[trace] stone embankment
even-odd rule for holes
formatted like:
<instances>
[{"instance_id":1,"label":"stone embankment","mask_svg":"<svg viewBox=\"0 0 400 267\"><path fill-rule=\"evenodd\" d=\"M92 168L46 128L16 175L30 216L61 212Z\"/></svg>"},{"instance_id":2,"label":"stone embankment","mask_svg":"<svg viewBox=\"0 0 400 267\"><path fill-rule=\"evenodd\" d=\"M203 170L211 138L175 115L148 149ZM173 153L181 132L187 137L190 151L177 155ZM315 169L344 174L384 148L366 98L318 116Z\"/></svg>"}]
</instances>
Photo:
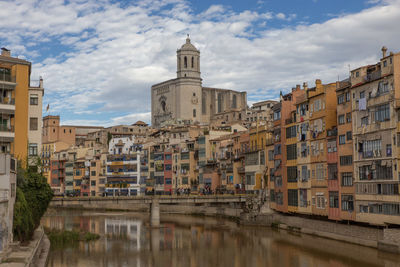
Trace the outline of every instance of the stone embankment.
<instances>
[{"instance_id":1,"label":"stone embankment","mask_svg":"<svg viewBox=\"0 0 400 267\"><path fill-rule=\"evenodd\" d=\"M44 232L43 227L39 227L35 231L32 240L26 245L16 244L12 244L10 253L7 256L0 264L0 267L45 267L47 263L48 254L50 249L50 242Z\"/></svg>"}]
</instances>

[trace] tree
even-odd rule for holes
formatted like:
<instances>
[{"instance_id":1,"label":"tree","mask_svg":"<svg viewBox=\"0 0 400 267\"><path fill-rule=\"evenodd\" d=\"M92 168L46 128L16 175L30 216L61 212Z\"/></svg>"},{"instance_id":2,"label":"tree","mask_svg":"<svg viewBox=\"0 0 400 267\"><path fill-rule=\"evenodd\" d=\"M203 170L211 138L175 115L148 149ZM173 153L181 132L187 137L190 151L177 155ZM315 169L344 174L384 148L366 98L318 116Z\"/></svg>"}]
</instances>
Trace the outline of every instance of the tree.
<instances>
[{"instance_id":1,"label":"tree","mask_svg":"<svg viewBox=\"0 0 400 267\"><path fill-rule=\"evenodd\" d=\"M36 171L39 168L32 168L28 167L25 169L21 167L21 163L19 161L17 173L17 189L16 202L14 206L14 225L13 229L16 239L23 241L29 240L31 237L35 228L39 226L41 218L44 214L53 196L53 193L44 176Z\"/></svg>"}]
</instances>

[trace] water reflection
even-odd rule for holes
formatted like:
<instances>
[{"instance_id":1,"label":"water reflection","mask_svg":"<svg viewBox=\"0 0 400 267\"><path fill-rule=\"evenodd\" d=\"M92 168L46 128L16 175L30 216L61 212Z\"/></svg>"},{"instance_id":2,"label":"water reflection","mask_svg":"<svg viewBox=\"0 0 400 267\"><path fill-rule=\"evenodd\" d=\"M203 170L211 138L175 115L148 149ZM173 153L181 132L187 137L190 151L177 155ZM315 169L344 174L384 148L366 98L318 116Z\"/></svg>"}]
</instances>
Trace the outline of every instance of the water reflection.
<instances>
[{"instance_id":1,"label":"water reflection","mask_svg":"<svg viewBox=\"0 0 400 267\"><path fill-rule=\"evenodd\" d=\"M204 266L227 266L231 267L248 266L328 266L332 267L357 266L399 266L400 257L396 255L381 253L374 249L304 235L300 236L276 231L266 228L242 227L231 221L213 218L208 218L177 215L162 215L161 228L150 228L147 214L103 213L50 210L41 223L47 227L68 230L79 229L96 233L102 236L100 240L88 243L81 243L76 247L55 248L50 252L49 266L55 267L72 266L183 266L197 267Z\"/></svg>"}]
</instances>

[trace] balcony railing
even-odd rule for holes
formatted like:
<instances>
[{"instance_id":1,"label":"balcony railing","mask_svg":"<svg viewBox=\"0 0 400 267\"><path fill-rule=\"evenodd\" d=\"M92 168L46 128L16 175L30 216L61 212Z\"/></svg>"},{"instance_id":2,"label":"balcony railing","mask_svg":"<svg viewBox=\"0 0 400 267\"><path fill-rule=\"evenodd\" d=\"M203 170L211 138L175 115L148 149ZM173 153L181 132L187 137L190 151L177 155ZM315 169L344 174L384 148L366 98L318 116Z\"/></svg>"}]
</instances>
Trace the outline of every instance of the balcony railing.
<instances>
[{"instance_id":1,"label":"balcony railing","mask_svg":"<svg viewBox=\"0 0 400 267\"><path fill-rule=\"evenodd\" d=\"M0 104L4 104L15 105L15 99L13 98L4 97L0 97Z\"/></svg>"},{"instance_id":2,"label":"balcony railing","mask_svg":"<svg viewBox=\"0 0 400 267\"><path fill-rule=\"evenodd\" d=\"M14 126L2 125L0 123L0 132L14 132Z\"/></svg>"},{"instance_id":3,"label":"balcony railing","mask_svg":"<svg viewBox=\"0 0 400 267\"><path fill-rule=\"evenodd\" d=\"M15 83L16 81L16 77L9 74L3 74L5 73L1 74L0 75L0 82L11 82Z\"/></svg>"}]
</instances>

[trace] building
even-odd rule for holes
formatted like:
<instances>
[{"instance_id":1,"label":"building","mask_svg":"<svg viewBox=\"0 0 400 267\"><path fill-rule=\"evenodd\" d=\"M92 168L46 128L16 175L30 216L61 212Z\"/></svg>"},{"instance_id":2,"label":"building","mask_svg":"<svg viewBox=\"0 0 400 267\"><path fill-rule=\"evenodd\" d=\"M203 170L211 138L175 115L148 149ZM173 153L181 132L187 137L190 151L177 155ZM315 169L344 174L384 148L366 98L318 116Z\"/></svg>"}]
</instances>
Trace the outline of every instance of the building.
<instances>
[{"instance_id":1,"label":"building","mask_svg":"<svg viewBox=\"0 0 400 267\"><path fill-rule=\"evenodd\" d=\"M29 119L30 123L29 124L28 141L29 145L28 149L29 163L34 165L37 161L37 158L41 156L42 144L42 101L44 93L43 83L43 79L41 77L37 86L29 85Z\"/></svg>"},{"instance_id":2,"label":"building","mask_svg":"<svg viewBox=\"0 0 400 267\"><path fill-rule=\"evenodd\" d=\"M342 158L341 163L345 162L342 157L353 155L353 137L352 130L353 132L352 115L352 106L353 98L351 92L351 83L349 79L347 79L338 83L336 91L337 97L337 114L338 118L337 123L337 149L338 159ZM352 204L349 201L353 200L353 207L355 197L353 164L349 165L338 164L338 176L333 180L329 180L330 183L338 183L338 195L337 199L339 203L334 206L338 207L339 217L340 220L356 220L356 212L354 208L347 208ZM334 148L328 146L328 152ZM330 207L332 202L330 199ZM338 219L336 215L334 219Z\"/></svg>"},{"instance_id":3,"label":"building","mask_svg":"<svg viewBox=\"0 0 400 267\"><path fill-rule=\"evenodd\" d=\"M158 128L162 126L177 123L189 124L198 123L209 124L214 115L232 110L245 110L247 106L246 92L239 92L231 90L203 87L200 70L200 51L192 44L188 36L186 42L181 48L177 50L177 78L153 85L151 89L152 103L152 126ZM231 119L233 119L233 114L237 113L232 113Z\"/></svg>"},{"instance_id":4,"label":"building","mask_svg":"<svg viewBox=\"0 0 400 267\"><path fill-rule=\"evenodd\" d=\"M357 221L380 225L399 224L400 206L398 163L399 164L399 115L398 111L400 106L400 82L399 78L400 68L400 53L387 55L387 49L382 47L382 57L378 63L358 68L351 71L352 116L353 130L353 140L355 199L355 207L352 195L348 195L346 204L342 203L342 209L345 204L348 209L355 208Z\"/></svg>"},{"instance_id":5,"label":"building","mask_svg":"<svg viewBox=\"0 0 400 267\"><path fill-rule=\"evenodd\" d=\"M141 148L135 144L133 137L120 137L118 138L114 138L110 140L109 149L109 153L107 156L107 184L105 190L108 195L128 195L132 196L141 194L140 177L141 179L141 156L142 158Z\"/></svg>"},{"instance_id":6,"label":"building","mask_svg":"<svg viewBox=\"0 0 400 267\"><path fill-rule=\"evenodd\" d=\"M20 59L11 57L11 51L3 47L0 57L0 89L2 94L0 100L0 110L2 119L0 129L0 144L2 152L8 152L12 154L17 158L24 161L27 157L28 139L28 127L32 122L32 127L34 128L38 126L38 122L33 120L28 122L29 106L29 95L28 91L30 78L31 66L30 62Z\"/></svg>"},{"instance_id":7,"label":"building","mask_svg":"<svg viewBox=\"0 0 400 267\"><path fill-rule=\"evenodd\" d=\"M0 261L2 255L6 254L9 250L9 246L13 241L13 220L14 206L16 195L16 178L17 164L15 159L9 154L4 153L0 153L0 223L1 227L0 242Z\"/></svg>"}]
</instances>

